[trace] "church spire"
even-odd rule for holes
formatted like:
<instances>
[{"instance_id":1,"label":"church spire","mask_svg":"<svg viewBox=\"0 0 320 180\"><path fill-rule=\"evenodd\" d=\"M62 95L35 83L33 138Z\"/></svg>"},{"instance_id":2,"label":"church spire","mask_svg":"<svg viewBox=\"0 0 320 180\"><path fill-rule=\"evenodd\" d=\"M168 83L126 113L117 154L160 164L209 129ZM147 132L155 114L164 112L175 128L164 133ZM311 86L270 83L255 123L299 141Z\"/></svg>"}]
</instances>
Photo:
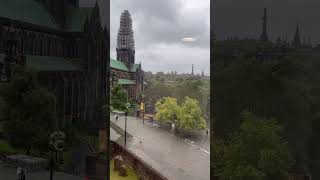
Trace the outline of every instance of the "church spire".
<instances>
[{"instance_id":1,"label":"church spire","mask_svg":"<svg viewBox=\"0 0 320 180\"><path fill-rule=\"evenodd\" d=\"M121 15L120 20L120 26L118 31L117 40L117 48L116 46L117 52L117 59L130 65L134 64L135 60L134 55L135 57L135 46L134 35L132 25L132 19L130 14L128 10L124 10Z\"/></svg>"},{"instance_id":2,"label":"church spire","mask_svg":"<svg viewBox=\"0 0 320 180\"><path fill-rule=\"evenodd\" d=\"M260 40L263 41L268 41L267 28L267 8L264 8L264 15L262 19L262 35L261 33Z\"/></svg>"},{"instance_id":3,"label":"church spire","mask_svg":"<svg viewBox=\"0 0 320 180\"><path fill-rule=\"evenodd\" d=\"M191 75L194 75L194 65L192 63L192 71Z\"/></svg>"},{"instance_id":4,"label":"church spire","mask_svg":"<svg viewBox=\"0 0 320 180\"><path fill-rule=\"evenodd\" d=\"M294 39L292 45L294 48L300 48L301 46L300 31L299 26L297 23L296 29L295 36L294 34Z\"/></svg>"}]
</instances>

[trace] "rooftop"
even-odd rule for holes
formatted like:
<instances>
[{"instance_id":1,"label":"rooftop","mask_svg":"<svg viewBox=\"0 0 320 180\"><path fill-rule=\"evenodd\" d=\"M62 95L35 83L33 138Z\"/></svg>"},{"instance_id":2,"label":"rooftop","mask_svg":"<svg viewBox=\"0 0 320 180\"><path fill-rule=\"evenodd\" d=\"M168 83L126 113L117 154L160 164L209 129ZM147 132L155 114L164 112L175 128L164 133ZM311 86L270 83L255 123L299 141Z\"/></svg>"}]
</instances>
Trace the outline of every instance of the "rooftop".
<instances>
[{"instance_id":1,"label":"rooftop","mask_svg":"<svg viewBox=\"0 0 320 180\"><path fill-rule=\"evenodd\" d=\"M123 85L131 85L135 84L135 82L131 80L127 79L118 79L118 82L116 83Z\"/></svg>"},{"instance_id":2,"label":"rooftop","mask_svg":"<svg viewBox=\"0 0 320 180\"><path fill-rule=\"evenodd\" d=\"M110 64L111 68L119 69L120 70L130 72L136 72L140 65L141 64L133 64L131 68L129 69L126 64L122 62L115 59L110 58Z\"/></svg>"},{"instance_id":3,"label":"rooftop","mask_svg":"<svg viewBox=\"0 0 320 180\"><path fill-rule=\"evenodd\" d=\"M89 18L93 9L92 7L76 7L70 4L66 6L67 11L66 12L66 27L62 27L57 23L55 19L52 15L47 9L44 4L39 1L33 0L0 0L0 17L6 18L17 21L24 22L44 27L47 27L51 29L64 31L75 32L83 32L84 25L87 15Z\"/></svg>"}]
</instances>

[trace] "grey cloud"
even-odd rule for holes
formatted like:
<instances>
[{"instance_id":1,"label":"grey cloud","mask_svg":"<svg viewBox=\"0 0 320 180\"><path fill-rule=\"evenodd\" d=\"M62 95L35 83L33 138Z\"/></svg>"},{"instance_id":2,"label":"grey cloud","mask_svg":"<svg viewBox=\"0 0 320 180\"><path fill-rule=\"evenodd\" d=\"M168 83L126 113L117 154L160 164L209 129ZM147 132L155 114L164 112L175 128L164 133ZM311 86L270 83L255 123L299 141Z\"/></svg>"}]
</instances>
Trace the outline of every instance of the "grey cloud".
<instances>
[{"instance_id":1,"label":"grey cloud","mask_svg":"<svg viewBox=\"0 0 320 180\"><path fill-rule=\"evenodd\" d=\"M178 43L181 38L188 36L198 36L202 40L208 39L209 31L209 26L206 21L204 17L207 15L203 12L196 11L191 14L189 13L186 17L181 10L182 5L181 1L175 0L166 0L162 1L154 0L148 0L132 1L127 1L110 2L130 10L134 19L134 25L135 31L143 31L142 37L138 36L141 34L136 34L137 46L145 47L143 46L150 43ZM207 46L207 41L199 41L198 44L199 45ZM115 18L112 24L116 24L119 22L114 22L119 18ZM119 13L118 13L113 17L119 17ZM140 39L141 43L138 43Z\"/></svg>"},{"instance_id":2,"label":"grey cloud","mask_svg":"<svg viewBox=\"0 0 320 180\"><path fill-rule=\"evenodd\" d=\"M111 53L112 58L116 56L115 52L117 33L119 26L119 20L121 12L125 9L129 10L133 19L133 25L136 48L136 63L142 62L142 66L144 70L153 72L175 70L179 72L190 73L191 69L191 64L195 64L196 69L196 73L201 73L203 68L206 74L209 74L210 53L209 36L209 0L200 0L208 3L208 7L187 9L184 8L183 0L111 0L111 17L110 21ZM182 43L181 39L185 37L194 37L198 40L194 43Z\"/></svg>"},{"instance_id":3,"label":"grey cloud","mask_svg":"<svg viewBox=\"0 0 320 180\"><path fill-rule=\"evenodd\" d=\"M317 22L320 15L319 6L320 8L320 0L268 0L269 1L261 0L243 0L239 1L235 0L218 0L214 1L213 10L213 17L214 15L213 26L218 38L223 38L227 36L232 36L253 37L255 38L259 36L261 31L261 18L264 7L268 8L269 14L269 33L271 38L274 39L280 36L286 36L291 40L295 31L296 24L299 23L302 31L302 35L311 36L314 42L320 41L320 24Z\"/></svg>"}]
</instances>

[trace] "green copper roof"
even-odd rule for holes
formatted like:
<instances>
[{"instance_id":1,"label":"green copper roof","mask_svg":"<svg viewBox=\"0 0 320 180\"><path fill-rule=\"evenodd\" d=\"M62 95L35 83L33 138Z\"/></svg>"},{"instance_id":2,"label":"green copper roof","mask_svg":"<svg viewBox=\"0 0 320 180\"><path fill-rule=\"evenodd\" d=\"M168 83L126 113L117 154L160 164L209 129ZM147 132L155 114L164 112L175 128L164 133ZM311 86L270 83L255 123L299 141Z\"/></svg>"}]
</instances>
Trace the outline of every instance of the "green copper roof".
<instances>
[{"instance_id":1,"label":"green copper roof","mask_svg":"<svg viewBox=\"0 0 320 180\"><path fill-rule=\"evenodd\" d=\"M116 60L111 58L110 60L111 60L110 66L113 68L125 71L129 71L127 67L123 62L119 61Z\"/></svg>"},{"instance_id":2,"label":"green copper roof","mask_svg":"<svg viewBox=\"0 0 320 180\"><path fill-rule=\"evenodd\" d=\"M118 79L118 82L116 83L123 85L131 85L135 84L135 82L131 80L125 79Z\"/></svg>"},{"instance_id":3,"label":"green copper roof","mask_svg":"<svg viewBox=\"0 0 320 180\"><path fill-rule=\"evenodd\" d=\"M126 64L120 61L110 58L111 63L110 64L111 68L113 68L129 72L136 72L140 65L138 64L133 64L131 68L130 67L130 71Z\"/></svg>"},{"instance_id":4,"label":"green copper roof","mask_svg":"<svg viewBox=\"0 0 320 180\"><path fill-rule=\"evenodd\" d=\"M133 65L130 70L132 72L136 72L140 65L138 64L133 64Z\"/></svg>"},{"instance_id":5,"label":"green copper roof","mask_svg":"<svg viewBox=\"0 0 320 180\"><path fill-rule=\"evenodd\" d=\"M62 28L56 21L55 19L50 13L43 3L39 1L35 0L0 0L0 17L3 17L19 21L41 26L51 28L57 30L63 30L73 32L83 32L84 25L87 16L90 18L93 7L76 7L70 4L66 8L66 27Z\"/></svg>"},{"instance_id":6,"label":"green copper roof","mask_svg":"<svg viewBox=\"0 0 320 180\"><path fill-rule=\"evenodd\" d=\"M68 8L66 22L66 28L68 31L75 32L83 32L84 30L84 25L87 17L90 18L93 8L89 7L85 7L75 8L75 7L70 5Z\"/></svg>"},{"instance_id":7,"label":"green copper roof","mask_svg":"<svg viewBox=\"0 0 320 180\"><path fill-rule=\"evenodd\" d=\"M47 27L55 29L60 29L58 25L56 23L54 19L49 12L42 3L38 2L34 0L0 0L0 17L3 17L33 24Z\"/></svg>"},{"instance_id":8,"label":"green copper roof","mask_svg":"<svg viewBox=\"0 0 320 180\"><path fill-rule=\"evenodd\" d=\"M60 57L40 56L26 55L26 65L29 67L38 71L80 71L82 70L81 66L77 64L76 59L67 59Z\"/></svg>"}]
</instances>

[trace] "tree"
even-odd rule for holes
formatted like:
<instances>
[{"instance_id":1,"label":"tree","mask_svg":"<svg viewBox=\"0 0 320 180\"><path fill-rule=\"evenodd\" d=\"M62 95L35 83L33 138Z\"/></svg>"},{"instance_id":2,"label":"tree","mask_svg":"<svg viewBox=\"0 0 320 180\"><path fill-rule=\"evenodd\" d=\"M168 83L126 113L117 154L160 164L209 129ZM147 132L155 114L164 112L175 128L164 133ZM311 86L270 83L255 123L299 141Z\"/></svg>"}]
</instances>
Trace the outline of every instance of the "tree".
<instances>
[{"instance_id":1,"label":"tree","mask_svg":"<svg viewBox=\"0 0 320 180\"><path fill-rule=\"evenodd\" d=\"M283 180L288 179L288 174L292 167L294 161L289 151L288 145L281 136L282 129L274 119L258 118L253 114L245 111L242 115L242 122L239 131L232 135L229 141L222 142L216 141L214 152L215 165L214 166L215 172L222 180L260 180Z\"/></svg>"},{"instance_id":2,"label":"tree","mask_svg":"<svg viewBox=\"0 0 320 180\"><path fill-rule=\"evenodd\" d=\"M198 100L200 106L202 111L204 112L208 111L207 110L208 99L210 95L210 84L209 80L186 80L179 82L180 81L176 81L176 83L174 87L173 96L174 97L176 97L178 101L178 103L182 103L185 99L186 96L193 98L197 100Z\"/></svg>"},{"instance_id":3,"label":"tree","mask_svg":"<svg viewBox=\"0 0 320 180\"><path fill-rule=\"evenodd\" d=\"M35 73L28 69L17 67L14 75L9 83L2 86L0 94L6 104L3 108L3 116L1 117L4 122L4 133L8 139L9 142L13 147L26 149L28 154L32 148L42 151L46 151L48 147L48 133L53 130L56 119L54 112L53 114L54 100L54 96L40 86L37 80Z\"/></svg>"},{"instance_id":4,"label":"tree","mask_svg":"<svg viewBox=\"0 0 320 180\"><path fill-rule=\"evenodd\" d=\"M265 64L259 63L257 59L239 59L240 62L236 62L218 73L216 73L215 80L215 87L213 90L213 95L215 102L215 106L213 107L215 118L215 125L214 125L216 136L223 138L227 137L240 127L241 113L245 109L261 117L273 117L284 127L285 135L296 161L296 170L301 172L308 171L309 161L308 153L309 139L311 133L312 121L312 107L310 103L310 99L314 99L310 97L309 93L314 85L310 84L310 80L314 75L310 74L310 69L305 70L306 64L310 60L298 59L291 57L285 57L289 59L283 59Z\"/></svg>"},{"instance_id":5,"label":"tree","mask_svg":"<svg viewBox=\"0 0 320 180\"><path fill-rule=\"evenodd\" d=\"M122 111L126 110L127 97L127 93L122 89L121 85L117 85L119 84L115 85L114 85L111 91L111 104L112 108L118 110Z\"/></svg>"},{"instance_id":6,"label":"tree","mask_svg":"<svg viewBox=\"0 0 320 180\"><path fill-rule=\"evenodd\" d=\"M178 128L190 133L191 131L196 130L201 130L205 129L206 125L206 123L203 117L203 115L198 102L196 99L191 99L193 98L186 97L184 102L182 103L181 108L178 109L178 119L177 128Z\"/></svg>"},{"instance_id":7,"label":"tree","mask_svg":"<svg viewBox=\"0 0 320 180\"><path fill-rule=\"evenodd\" d=\"M155 104L157 112L155 116L156 120L158 120L162 122L175 122L177 118L177 114L179 110L179 106L178 106L176 98L166 97L165 97L158 101L157 100L156 106Z\"/></svg>"}]
</instances>

